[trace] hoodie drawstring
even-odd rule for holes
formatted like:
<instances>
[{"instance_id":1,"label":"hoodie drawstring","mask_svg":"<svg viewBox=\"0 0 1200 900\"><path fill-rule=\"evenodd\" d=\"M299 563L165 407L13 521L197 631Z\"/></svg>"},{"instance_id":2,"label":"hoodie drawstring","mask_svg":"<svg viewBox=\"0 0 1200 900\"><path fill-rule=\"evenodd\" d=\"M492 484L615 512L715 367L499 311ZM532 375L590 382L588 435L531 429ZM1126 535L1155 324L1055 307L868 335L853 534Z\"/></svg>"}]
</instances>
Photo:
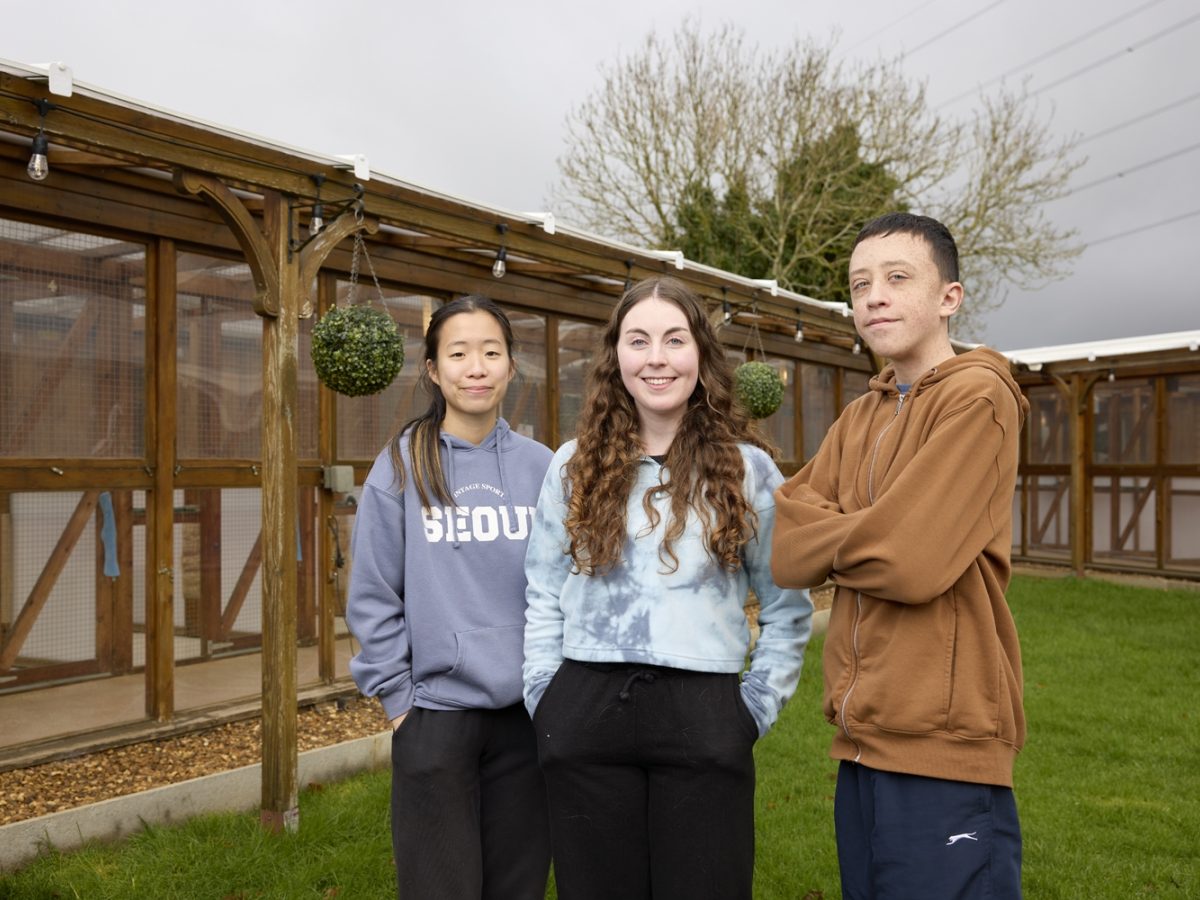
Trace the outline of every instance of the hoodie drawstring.
<instances>
[{"instance_id":1,"label":"hoodie drawstring","mask_svg":"<svg viewBox=\"0 0 1200 900\"><path fill-rule=\"evenodd\" d=\"M440 435L440 440L446 451L448 472L447 473L447 482L452 493L457 483L455 477L455 454L454 449L446 433L442 432ZM452 512L448 523L454 532L452 548L456 550L460 549L461 545L459 541L457 529L453 526L454 517Z\"/></svg>"},{"instance_id":2,"label":"hoodie drawstring","mask_svg":"<svg viewBox=\"0 0 1200 900\"><path fill-rule=\"evenodd\" d=\"M631 688L636 682L641 681L648 683L653 683L655 679L655 675L652 671L644 670L635 670L627 679L618 695L618 699L623 702L627 702L631 697Z\"/></svg>"}]
</instances>

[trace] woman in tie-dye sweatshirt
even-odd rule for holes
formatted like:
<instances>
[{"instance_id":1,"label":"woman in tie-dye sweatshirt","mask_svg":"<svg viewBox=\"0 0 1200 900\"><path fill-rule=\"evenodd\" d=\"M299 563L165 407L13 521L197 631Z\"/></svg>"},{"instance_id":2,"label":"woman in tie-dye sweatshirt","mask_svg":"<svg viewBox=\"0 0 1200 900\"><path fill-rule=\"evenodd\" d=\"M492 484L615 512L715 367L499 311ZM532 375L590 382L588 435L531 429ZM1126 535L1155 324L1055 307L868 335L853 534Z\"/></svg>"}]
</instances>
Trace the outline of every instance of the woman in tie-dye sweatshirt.
<instances>
[{"instance_id":1,"label":"woman in tie-dye sweatshirt","mask_svg":"<svg viewBox=\"0 0 1200 900\"><path fill-rule=\"evenodd\" d=\"M765 443L734 400L730 368L700 300L678 280L657 277L632 286L613 312L591 371L577 439L562 446L552 461L540 494L526 559L525 701L533 719L549 795L555 871L559 900L618 897L749 900L753 870L753 744L774 722L797 682L810 629L811 604L805 591L779 589L772 581L769 562L775 488L783 481ZM745 667L751 636L744 609L750 587L758 597L760 634Z\"/></svg>"}]
</instances>

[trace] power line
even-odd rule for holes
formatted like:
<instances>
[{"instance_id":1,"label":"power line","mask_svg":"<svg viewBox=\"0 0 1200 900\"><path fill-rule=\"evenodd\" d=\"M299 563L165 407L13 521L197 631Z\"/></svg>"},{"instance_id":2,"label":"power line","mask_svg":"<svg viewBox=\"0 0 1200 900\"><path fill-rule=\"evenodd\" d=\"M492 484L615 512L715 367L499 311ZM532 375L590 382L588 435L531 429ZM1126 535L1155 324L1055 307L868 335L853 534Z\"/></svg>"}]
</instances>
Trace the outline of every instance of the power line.
<instances>
[{"instance_id":1,"label":"power line","mask_svg":"<svg viewBox=\"0 0 1200 900\"><path fill-rule=\"evenodd\" d=\"M1031 92L1031 95L1036 95L1074 79L1079 76L1133 52L1178 30L1200 19L1200 13L1196 13L1140 41L1134 43L1113 54L1107 56Z\"/></svg>"},{"instance_id":2,"label":"power line","mask_svg":"<svg viewBox=\"0 0 1200 900\"><path fill-rule=\"evenodd\" d=\"M1082 138L1075 145L1080 146L1129 126L1146 120L1200 98L1200 91L1163 106L1117 124Z\"/></svg>"},{"instance_id":3,"label":"power line","mask_svg":"<svg viewBox=\"0 0 1200 900\"><path fill-rule=\"evenodd\" d=\"M1062 196L1067 197L1104 183L1122 178L1135 172L1140 171L1200 149L1200 142L1187 147L1179 149L1170 153L1103 177L1074 188Z\"/></svg>"},{"instance_id":4,"label":"power line","mask_svg":"<svg viewBox=\"0 0 1200 900\"><path fill-rule=\"evenodd\" d=\"M1160 3L1165 0L1150 0L1140 6L1095 27L1055 47L980 84L976 88L966 91L939 104L939 109L977 93L983 89L1014 74L1046 60L1147 9Z\"/></svg>"},{"instance_id":5,"label":"power line","mask_svg":"<svg viewBox=\"0 0 1200 900\"><path fill-rule=\"evenodd\" d=\"M883 26L846 48L845 52L855 49L868 41L889 30L937 1L938 0L925 0L927 1Z\"/></svg>"},{"instance_id":6,"label":"power line","mask_svg":"<svg viewBox=\"0 0 1200 900\"><path fill-rule=\"evenodd\" d=\"M1180 221L1200 215L1200 208L1182 214L1105 237L1085 243L1085 248L1089 248L1100 244L1119 239Z\"/></svg>"},{"instance_id":7,"label":"power line","mask_svg":"<svg viewBox=\"0 0 1200 900\"><path fill-rule=\"evenodd\" d=\"M1004 2L1004 0L995 0L992 3L923 42L916 47L902 54L902 58L907 58L930 45L977 18Z\"/></svg>"}]
</instances>

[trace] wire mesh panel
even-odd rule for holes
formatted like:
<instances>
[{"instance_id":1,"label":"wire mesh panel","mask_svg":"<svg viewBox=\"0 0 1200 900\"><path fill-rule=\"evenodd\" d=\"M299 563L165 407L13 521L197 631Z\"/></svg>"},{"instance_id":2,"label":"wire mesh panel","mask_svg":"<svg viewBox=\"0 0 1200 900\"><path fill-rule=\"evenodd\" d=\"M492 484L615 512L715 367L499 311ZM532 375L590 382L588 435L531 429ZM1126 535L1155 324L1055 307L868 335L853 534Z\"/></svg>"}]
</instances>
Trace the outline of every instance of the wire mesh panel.
<instances>
[{"instance_id":1,"label":"wire mesh panel","mask_svg":"<svg viewBox=\"0 0 1200 900\"><path fill-rule=\"evenodd\" d=\"M835 394L836 369L830 366L810 363L800 363L801 399L803 414L803 451L805 461L815 456L826 433L837 417Z\"/></svg>"},{"instance_id":2,"label":"wire mesh panel","mask_svg":"<svg viewBox=\"0 0 1200 900\"><path fill-rule=\"evenodd\" d=\"M1093 479L1092 494L1093 518L1093 560L1138 565L1154 565L1156 560L1156 480L1151 477L1133 477L1101 476Z\"/></svg>"},{"instance_id":3,"label":"wire mesh panel","mask_svg":"<svg viewBox=\"0 0 1200 900\"><path fill-rule=\"evenodd\" d=\"M390 386L377 394L359 397L337 396L337 438L338 458L344 460L371 460L378 454L398 426L426 408L429 399L416 389L418 378L423 366L423 346L425 330L432 312L442 302L436 297L388 288L385 284L383 307L396 323L404 341L404 365ZM311 371L311 338L304 341L301 351L307 371ZM349 282L338 281L339 306L348 304ZM371 291L371 302L378 304L373 285L359 285L359 298L365 302L362 292Z\"/></svg>"},{"instance_id":4,"label":"wire mesh panel","mask_svg":"<svg viewBox=\"0 0 1200 900\"><path fill-rule=\"evenodd\" d=\"M604 331L604 325L595 324L563 318L558 321L558 434L559 444L576 436L578 419L584 399L585 377L595 355Z\"/></svg>"},{"instance_id":5,"label":"wire mesh panel","mask_svg":"<svg viewBox=\"0 0 1200 900\"><path fill-rule=\"evenodd\" d=\"M1169 512L1168 516L1169 528L1166 552L1166 564L1171 567L1200 570L1200 478L1167 478L1166 489L1168 493Z\"/></svg>"},{"instance_id":6,"label":"wire mesh panel","mask_svg":"<svg viewBox=\"0 0 1200 900\"><path fill-rule=\"evenodd\" d=\"M1154 397L1155 379L1121 379L1111 382L1099 382L1093 390L1094 416L1093 461L1098 464L1152 464L1156 462L1157 450L1157 435Z\"/></svg>"},{"instance_id":7,"label":"wire mesh panel","mask_svg":"<svg viewBox=\"0 0 1200 900\"><path fill-rule=\"evenodd\" d=\"M1166 463L1179 465L1200 465L1200 374L1171 376L1166 379L1167 407L1167 446Z\"/></svg>"},{"instance_id":8,"label":"wire mesh panel","mask_svg":"<svg viewBox=\"0 0 1200 900\"><path fill-rule=\"evenodd\" d=\"M546 404L547 388L546 368L547 362L546 317L505 308L514 332L514 357L518 373L510 384L501 409L502 414L514 431L544 443L549 442L550 438Z\"/></svg>"},{"instance_id":9,"label":"wire mesh panel","mask_svg":"<svg viewBox=\"0 0 1200 900\"><path fill-rule=\"evenodd\" d=\"M145 383L145 247L117 239L0 219L0 408L0 457L138 457L144 450Z\"/></svg>"},{"instance_id":10,"label":"wire mesh panel","mask_svg":"<svg viewBox=\"0 0 1200 900\"><path fill-rule=\"evenodd\" d=\"M842 369L842 394L841 398L842 410L854 400L867 393L869 389L870 373L847 369Z\"/></svg>"},{"instance_id":11,"label":"wire mesh panel","mask_svg":"<svg viewBox=\"0 0 1200 900\"><path fill-rule=\"evenodd\" d=\"M254 283L247 264L183 251L177 256L177 454L182 458L223 459L258 459L261 455L262 375L262 321L253 309Z\"/></svg>"},{"instance_id":12,"label":"wire mesh panel","mask_svg":"<svg viewBox=\"0 0 1200 900\"><path fill-rule=\"evenodd\" d=\"M93 519L99 492L64 492L60 493L23 493L11 495L12 539L12 598L19 606L19 615L33 616L26 636L20 646L19 663L23 667L92 659L95 655L96 544Z\"/></svg>"},{"instance_id":13,"label":"wire mesh panel","mask_svg":"<svg viewBox=\"0 0 1200 900\"><path fill-rule=\"evenodd\" d=\"M1071 547L1070 512L1070 479L1068 475L1025 475L1024 479L1027 499L1029 505L1026 530L1029 556L1057 560L1069 559Z\"/></svg>"},{"instance_id":14,"label":"wire mesh panel","mask_svg":"<svg viewBox=\"0 0 1200 900\"><path fill-rule=\"evenodd\" d=\"M1053 386L1027 388L1025 392L1030 405L1029 413L1024 432L1027 443L1027 458L1031 465L1070 465L1070 423L1067 413L1067 404L1062 392Z\"/></svg>"}]
</instances>

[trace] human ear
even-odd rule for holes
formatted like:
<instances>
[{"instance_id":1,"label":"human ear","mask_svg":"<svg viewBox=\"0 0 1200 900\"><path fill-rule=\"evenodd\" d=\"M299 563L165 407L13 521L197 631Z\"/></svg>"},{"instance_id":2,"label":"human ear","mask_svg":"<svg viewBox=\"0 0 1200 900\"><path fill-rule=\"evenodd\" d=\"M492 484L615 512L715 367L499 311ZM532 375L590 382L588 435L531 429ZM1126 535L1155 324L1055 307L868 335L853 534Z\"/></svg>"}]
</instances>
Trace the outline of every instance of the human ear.
<instances>
[{"instance_id":1,"label":"human ear","mask_svg":"<svg viewBox=\"0 0 1200 900\"><path fill-rule=\"evenodd\" d=\"M430 380L436 385L440 386L440 382L438 378L437 369L435 362L426 358L425 362L426 372Z\"/></svg>"},{"instance_id":2,"label":"human ear","mask_svg":"<svg viewBox=\"0 0 1200 900\"><path fill-rule=\"evenodd\" d=\"M957 312L962 303L964 292L963 286L958 282L953 282L944 286L939 308L939 316L947 319Z\"/></svg>"}]
</instances>

